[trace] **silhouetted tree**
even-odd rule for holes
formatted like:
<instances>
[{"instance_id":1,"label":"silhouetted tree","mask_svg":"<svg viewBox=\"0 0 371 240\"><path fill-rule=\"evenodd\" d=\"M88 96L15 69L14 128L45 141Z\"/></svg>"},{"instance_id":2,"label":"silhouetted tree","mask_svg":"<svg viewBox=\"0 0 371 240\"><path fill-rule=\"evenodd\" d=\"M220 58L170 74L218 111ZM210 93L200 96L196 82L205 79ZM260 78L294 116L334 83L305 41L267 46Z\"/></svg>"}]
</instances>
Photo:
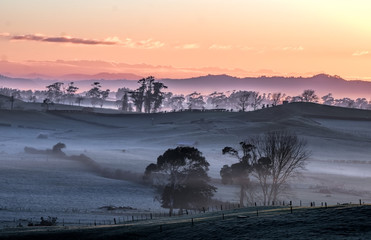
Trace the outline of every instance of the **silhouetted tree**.
<instances>
[{"instance_id":1,"label":"silhouetted tree","mask_svg":"<svg viewBox=\"0 0 371 240\"><path fill-rule=\"evenodd\" d=\"M151 111L156 112L160 107L164 98L163 94L162 89L167 88L164 84L160 82L156 82L154 76L149 76L138 81L140 87L135 90L130 92L130 96L136 108L137 112L142 112L142 108L144 107L144 113L150 113Z\"/></svg>"},{"instance_id":2,"label":"silhouetted tree","mask_svg":"<svg viewBox=\"0 0 371 240\"><path fill-rule=\"evenodd\" d=\"M333 105L335 101L333 95L332 97L332 93L328 93L328 94L324 96L321 98L323 102L323 104L328 105Z\"/></svg>"},{"instance_id":3,"label":"silhouetted tree","mask_svg":"<svg viewBox=\"0 0 371 240\"><path fill-rule=\"evenodd\" d=\"M206 206L216 189L216 188L208 184L210 179L207 173L209 164L198 149L191 147L178 147L174 149L169 149L157 158L157 164L153 163L147 166L144 177L147 181L151 181L159 192L161 205L165 208L169 208L169 214L172 215L174 208L189 209Z\"/></svg>"},{"instance_id":4,"label":"silhouetted tree","mask_svg":"<svg viewBox=\"0 0 371 240\"><path fill-rule=\"evenodd\" d=\"M127 112L129 108L129 104L128 95L129 94L125 93L122 98L122 102L121 109L122 111Z\"/></svg>"},{"instance_id":5,"label":"silhouetted tree","mask_svg":"<svg viewBox=\"0 0 371 240\"><path fill-rule=\"evenodd\" d=\"M73 104L73 101L75 94L79 88L75 86L74 87L74 82L70 82L68 85L68 86L65 91L65 96L69 102L69 104Z\"/></svg>"},{"instance_id":6,"label":"silhouetted tree","mask_svg":"<svg viewBox=\"0 0 371 240\"><path fill-rule=\"evenodd\" d=\"M207 103L213 106L213 108L225 108L227 107L227 103L228 99L224 93L222 92L217 92L215 91L208 96Z\"/></svg>"},{"instance_id":7,"label":"silhouetted tree","mask_svg":"<svg viewBox=\"0 0 371 240\"><path fill-rule=\"evenodd\" d=\"M201 94L201 93L194 92L186 96L187 97L187 101L188 109L192 110L193 109L203 109L205 104L203 97Z\"/></svg>"},{"instance_id":8,"label":"silhouetted tree","mask_svg":"<svg viewBox=\"0 0 371 240\"><path fill-rule=\"evenodd\" d=\"M182 95L177 95L172 97L171 97L169 101L169 106L172 110L176 111L177 110L182 110L183 108L183 104L185 100L184 96Z\"/></svg>"},{"instance_id":9,"label":"silhouetted tree","mask_svg":"<svg viewBox=\"0 0 371 240\"><path fill-rule=\"evenodd\" d=\"M251 107L255 110L261 105L264 100L264 97L263 96L259 94L259 92L254 91L252 92L251 93Z\"/></svg>"},{"instance_id":10,"label":"silhouetted tree","mask_svg":"<svg viewBox=\"0 0 371 240\"><path fill-rule=\"evenodd\" d=\"M356 108L363 109L368 109L368 100L367 102L366 98L358 98L356 99L354 104Z\"/></svg>"},{"instance_id":11,"label":"silhouetted tree","mask_svg":"<svg viewBox=\"0 0 371 240\"><path fill-rule=\"evenodd\" d=\"M306 91L305 89L301 95L303 103L304 102L318 102L318 97L315 93L315 91L311 89L307 89Z\"/></svg>"},{"instance_id":12,"label":"silhouetted tree","mask_svg":"<svg viewBox=\"0 0 371 240\"><path fill-rule=\"evenodd\" d=\"M310 154L306 148L306 142L303 140L298 138L296 134L285 131L273 131L260 136L254 137L245 142L254 146L252 150L257 159L253 165L253 174L257 179L263 195L263 203L269 205L272 201L276 201L278 196L281 194L289 178L293 177L299 170L304 168L306 160L309 158Z\"/></svg>"},{"instance_id":13,"label":"silhouetted tree","mask_svg":"<svg viewBox=\"0 0 371 240\"><path fill-rule=\"evenodd\" d=\"M256 157L251 154L255 153L253 151L254 146L245 142L240 142L241 151L240 152L236 149L231 147L225 147L222 151L223 155L228 154L233 157L238 159L238 162L230 165L224 165L220 171L220 176L221 174L223 184L236 184L240 186L240 205L244 206L246 194L246 191L250 183L250 175L255 158Z\"/></svg>"},{"instance_id":14,"label":"silhouetted tree","mask_svg":"<svg viewBox=\"0 0 371 240\"><path fill-rule=\"evenodd\" d=\"M275 92L277 93L272 93L270 97L271 97L272 104L273 106L277 106L277 105L282 103L282 101L285 97L287 95L280 93L282 92Z\"/></svg>"},{"instance_id":15,"label":"silhouetted tree","mask_svg":"<svg viewBox=\"0 0 371 240\"><path fill-rule=\"evenodd\" d=\"M108 97L110 91L109 89L103 90L101 90L101 87L100 82L95 82L91 85L92 87L86 94L86 96L90 98L92 106L94 107L98 104L102 107L106 98Z\"/></svg>"},{"instance_id":16,"label":"silhouetted tree","mask_svg":"<svg viewBox=\"0 0 371 240\"><path fill-rule=\"evenodd\" d=\"M57 103L61 101L61 98L63 95L64 94L62 86L65 84L61 82L57 82L50 85L46 86L47 90L47 97L50 101L54 102L58 102Z\"/></svg>"}]
</instances>

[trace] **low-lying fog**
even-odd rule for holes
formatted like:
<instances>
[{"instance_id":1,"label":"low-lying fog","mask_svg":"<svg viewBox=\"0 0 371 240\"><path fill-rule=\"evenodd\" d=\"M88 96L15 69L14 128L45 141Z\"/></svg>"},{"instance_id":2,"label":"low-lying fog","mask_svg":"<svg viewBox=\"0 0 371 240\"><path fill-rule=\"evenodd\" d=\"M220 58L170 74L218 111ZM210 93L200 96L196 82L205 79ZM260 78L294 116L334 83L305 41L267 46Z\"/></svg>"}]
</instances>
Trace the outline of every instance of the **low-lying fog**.
<instances>
[{"instance_id":1,"label":"low-lying fog","mask_svg":"<svg viewBox=\"0 0 371 240\"><path fill-rule=\"evenodd\" d=\"M54 216L66 218L73 218L70 214L88 214L87 219L101 218L106 213L100 207L112 205L129 207L143 211L160 211L160 204L154 200L154 189L140 183L141 175L147 165L156 161L157 157L169 148L173 148L181 144L194 145L203 153L210 165L209 173L218 189L215 198L224 201L239 202L238 187L221 185L219 171L224 164L232 164L232 159L222 155L222 148L226 146L238 147L238 143L249 136L269 130L286 128L296 132L299 136L306 139L312 155L300 177L291 181L290 190L282 196L282 200L292 200L297 203L301 200L304 204L314 201L332 204L347 202L356 202L360 199L366 202L371 202L371 191L368 184L371 179L371 121L361 121L314 118L303 119L299 118L281 119L272 122L253 119L253 115L243 115L243 113L176 113L149 115L101 115L81 113L68 113L18 112L2 111L0 121L0 208L2 225L16 218L38 218L42 216ZM51 148L59 142L63 142L66 146L62 151L69 157L59 157L43 153L33 153L25 152L25 147L44 151ZM72 158L83 153L88 159Z\"/></svg>"}]
</instances>

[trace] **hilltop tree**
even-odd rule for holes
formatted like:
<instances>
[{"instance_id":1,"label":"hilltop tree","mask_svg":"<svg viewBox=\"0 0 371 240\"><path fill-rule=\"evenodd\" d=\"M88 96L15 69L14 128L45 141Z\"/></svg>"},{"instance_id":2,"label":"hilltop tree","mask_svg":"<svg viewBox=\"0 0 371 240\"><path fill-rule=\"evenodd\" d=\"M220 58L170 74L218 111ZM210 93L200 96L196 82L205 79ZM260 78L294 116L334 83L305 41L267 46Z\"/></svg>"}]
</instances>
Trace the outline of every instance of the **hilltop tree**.
<instances>
[{"instance_id":1,"label":"hilltop tree","mask_svg":"<svg viewBox=\"0 0 371 240\"><path fill-rule=\"evenodd\" d=\"M46 86L47 90L47 97L50 101L54 102L58 102L57 103L61 101L61 97L62 97L64 93L63 91L63 87L64 83L60 82L56 82L50 85Z\"/></svg>"},{"instance_id":2,"label":"hilltop tree","mask_svg":"<svg viewBox=\"0 0 371 240\"><path fill-rule=\"evenodd\" d=\"M89 97L90 97L92 106L94 107L98 104L102 107L106 98L108 97L110 91L109 89L103 90L101 90L101 87L100 82L94 82L91 86L93 87L87 92L86 96Z\"/></svg>"},{"instance_id":3,"label":"hilltop tree","mask_svg":"<svg viewBox=\"0 0 371 240\"><path fill-rule=\"evenodd\" d=\"M170 106L172 110L176 111L177 110L182 110L183 108L183 104L185 100L184 96L182 95L174 95L176 96L172 96L169 101L169 106Z\"/></svg>"},{"instance_id":4,"label":"hilltop tree","mask_svg":"<svg viewBox=\"0 0 371 240\"><path fill-rule=\"evenodd\" d=\"M280 93L282 92L275 92L277 93L273 93L270 95L272 103L273 106L277 106L278 104L282 103L282 101L285 97L287 95Z\"/></svg>"},{"instance_id":5,"label":"hilltop tree","mask_svg":"<svg viewBox=\"0 0 371 240\"><path fill-rule=\"evenodd\" d=\"M201 93L194 92L186 96L187 97L187 101L188 109L192 110L193 109L203 109L205 104L203 97L201 94Z\"/></svg>"},{"instance_id":6,"label":"hilltop tree","mask_svg":"<svg viewBox=\"0 0 371 240\"><path fill-rule=\"evenodd\" d=\"M72 103L73 105L73 99L75 95L75 94L79 88L75 86L74 87L74 82L70 82L68 85L68 86L65 91L65 96L71 105Z\"/></svg>"},{"instance_id":7,"label":"hilltop tree","mask_svg":"<svg viewBox=\"0 0 371 240\"><path fill-rule=\"evenodd\" d=\"M191 147L178 147L174 149L169 149L157 158L157 164L153 163L147 166L144 177L147 181L150 181L160 194L160 200L162 207L169 208L169 215L172 216L174 208L185 209L192 209L206 206L216 190L217 189L209 184L210 179L207 173L209 164L198 149Z\"/></svg>"},{"instance_id":8,"label":"hilltop tree","mask_svg":"<svg viewBox=\"0 0 371 240\"><path fill-rule=\"evenodd\" d=\"M328 93L328 94L324 96L321 98L323 102L323 104L328 105L333 105L335 101L334 96L333 98L332 93Z\"/></svg>"},{"instance_id":9,"label":"hilltop tree","mask_svg":"<svg viewBox=\"0 0 371 240\"><path fill-rule=\"evenodd\" d=\"M254 91L252 92L251 93L251 107L255 110L261 105L264 100L264 97L263 96L259 94L259 92Z\"/></svg>"},{"instance_id":10,"label":"hilltop tree","mask_svg":"<svg viewBox=\"0 0 371 240\"><path fill-rule=\"evenodd\" d=\"M315 93L315 91L311 89L307 89L306 91L305 89L301 95L303 103L304 102L318 102L318 97Z\"/></svg>"},{"instance_id":11,"label":"hilltop tree","mask_svg":"<svg viewBox=\"0 0 371 240\"><path fill-rule=\"evenodd\" d=\"M136 108L137 112L142 112L142 108L144 107L144 113L156 112L160 107L164 98L164 94L161 89L168 88L164 84L160 82L156 82L154 76L149 76L138 81L140 87L135 90L130 92L130 96Z\"/></svg>"},{"instance_id":12,"label":"hilltop tree","mask_svg":"<svg viewBox=\"0 0 371 240\"><path fill-rule=\"evenodd\" d=\"M226 96L223 92L217 92L215 91L208 96L207 103L213 106L213 108L226 108L227 106L227 102L228 98Z\"/></svg>"}]
</instances>

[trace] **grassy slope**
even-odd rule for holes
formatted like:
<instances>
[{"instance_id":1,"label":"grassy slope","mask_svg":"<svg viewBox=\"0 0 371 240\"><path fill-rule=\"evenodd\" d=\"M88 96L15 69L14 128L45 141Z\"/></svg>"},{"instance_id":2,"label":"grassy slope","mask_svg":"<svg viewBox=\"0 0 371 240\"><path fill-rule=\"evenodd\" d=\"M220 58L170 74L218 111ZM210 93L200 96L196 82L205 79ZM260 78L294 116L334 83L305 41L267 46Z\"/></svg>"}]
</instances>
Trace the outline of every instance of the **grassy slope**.
<instances>
[{"instance_id":1,"label":"grassy slope","mask_svg":"<svg viewBox=\"0 0 371 240\"><path fill-rule=\"evenodd\" d=\"M340 205L332 207L294 208L292 215L289 207L280 207L260 208L258 217L255 208L250 208L188 216L148 221L137 222L114 226L84 227L77 228L55 227L43 228L37 227L21 229L10 229L0 232L0 239L124 239L245 239L342 239L346 238L367 239L371 238L370 217L371 205L358 206L354 205ZM239 216L246 216L246 218L239 218ZM192 217L194 222L192 226ZM224 221L222 215L224 213Z\"/></svg>"}]
</instances>

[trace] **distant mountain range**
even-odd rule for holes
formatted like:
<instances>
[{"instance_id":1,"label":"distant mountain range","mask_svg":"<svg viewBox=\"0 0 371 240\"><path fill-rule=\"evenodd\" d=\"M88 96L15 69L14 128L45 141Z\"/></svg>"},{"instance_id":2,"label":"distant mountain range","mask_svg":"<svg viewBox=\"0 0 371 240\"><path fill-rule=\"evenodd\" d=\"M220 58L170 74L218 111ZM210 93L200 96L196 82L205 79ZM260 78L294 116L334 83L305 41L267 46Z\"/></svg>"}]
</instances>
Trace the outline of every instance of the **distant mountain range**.
<instances>
[{"instance_id":1,"label":"distant mountain range","mask_svg":"<svg viewBox=\"0 0 371 240\"><path fill-rule=\"evenodd\" d=\"M176 93L180 93L187 94L195 91L205 93L210 93L215 91L252 90L264 93L281 92L293 96L301 94L304 89L314 89L319 97L331 93L337 98L344 97L349 97L351 98L364 97L370 101L371 95L371 82L355 80L351 81L345 80L337 76L332 76L325 74L319 74L309 78L299 77L253 77L239 78L226 75L210 75L184 79L159 79L169 88L166 90ZM133 89L138 87L137 81L142 77L132 74L120 74L100 73L95 75L71 74L62 76L57 79L50 79L38 77L35 73L32 78L14 78L0 75L0 87L16 88L23 89L45 89L45 86L57 81L67 82L74 81L76 86L82 91L88 90L94 81L99 81L104 89L108 88L115 92L118 88L125 87Z\"/></svg>"}]
</instances>

